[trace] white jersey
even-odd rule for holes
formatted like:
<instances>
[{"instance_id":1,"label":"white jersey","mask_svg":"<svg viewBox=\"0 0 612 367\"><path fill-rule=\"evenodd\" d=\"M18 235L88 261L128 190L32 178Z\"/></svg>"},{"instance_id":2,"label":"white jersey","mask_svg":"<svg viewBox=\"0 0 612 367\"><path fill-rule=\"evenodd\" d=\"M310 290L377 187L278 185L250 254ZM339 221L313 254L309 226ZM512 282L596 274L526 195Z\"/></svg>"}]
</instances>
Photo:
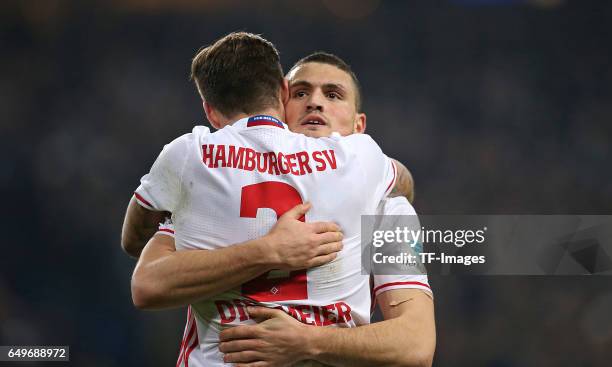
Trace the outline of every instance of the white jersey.
<instances>
[{"instance_id":1,"label":"white jersey","mask_svg":"<svg viewBox=\"0 0 612 367\"><path fill-rule=\"evenodd\" d=\"M394 165L369 136L362 134L340 137L314 139L290 132L285 124L268 116L256 116L241 120L214 133L200 126L166 146L147 175L143 177L135 194L140 204L153 210L173 212L176 249L216 249L255 238L267 233L278 217L297 204L308 201L314 204L306 216L307 221L336 221L344 231L344 247L337 259L328 264L305 271L283 272L273 271L211 299L192 304L179 359L180 364L196 366L226 366L218 349L218 333L226 327L252 323L246 312L246 306L252 304L281 309L302 322L310 325L349 327L370 322L369 278L360 273L360 214L375 214L378 205L394 185L396 174Z\"/></svg>"},{"instance_id":2,"label":"white jersey","mask_svg":"<svg viewBox=\"0 0 612 367\"><path fill-rule=\"evenodd\" d=\"M407 288L414 288L422 290L433 297L433 294L426 274L419 275L415 274L398 274L394 275L374 275L372 278L373 282L371 288L372 297L371 302L372 309L375 306L376 296L388 290ZM376 215L417 215L413 207L404 196L401 196L384 199L378 206ZM166 235L174 237L175 229L171 220L168 217L165 222L160 224L156 234Z\"/></svg>"},{"instance_id":3,"label":"white jersey","mask_svg":"<svg viewBox=\"0 0 612 367\"><path fill-rule=\"evenodd\" d=\"M358 297L352 297L346 302L351 309L360 310L364 309L364 303L369 303L372 311L375 306L377 296L386 291L397 289L420 289L433 297L432 291L428 282L428 278L426 274L419 275L401 274L395 275L375 275L372 277L371 294L363 294L364 289L360 289L362 294ZM415 210L405 197L385 198L378 206L376 215L416 215ZM187 313L187 323L185 327L184 333L179 355L179 365L184 365L183 361L188 360L191 353L190 351L194 349L198 342L194 324L195 319L190 306ZM175 236L175 229L169 217L164 223L160 223L157 234L166 235L173 237ZM369 323L369 319L362 318L355 324L358 326ZM315 363L304 363L300 366L319 366ZM360 305L355 304L359 301Z\"/></svg>"},{"instance_id":4,"label":"white jersey","mask_svg":"<svg viewBox=\"0 0 612 367\"><path fill-rule=\"evenodd\" d=\"M428 282L428 276L425 274L406 274L384 275L373 275L372 294L371 306L373 310L375 305L377 296L386 291L395 289L412 288L423 290L428 294L433 297L432 291ZM377 212L378 215L392 215L417 216L416 211L404 196L400 197L387 198L380 203ZM163 226L159 226L161 231Z\"/></svg>"}]
</instances>

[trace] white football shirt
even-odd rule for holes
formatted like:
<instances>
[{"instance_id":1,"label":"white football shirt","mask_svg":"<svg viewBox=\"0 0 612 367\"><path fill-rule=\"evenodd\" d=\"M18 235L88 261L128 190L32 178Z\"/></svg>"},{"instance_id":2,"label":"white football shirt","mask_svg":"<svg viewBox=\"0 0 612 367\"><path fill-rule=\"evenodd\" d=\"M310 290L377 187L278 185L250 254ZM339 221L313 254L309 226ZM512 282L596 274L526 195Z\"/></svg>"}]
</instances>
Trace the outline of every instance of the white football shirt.
<instances>
[{"instance_id":1,"label":"white football shirt","mask_svg":"<svg viewBox=\"0 0 612 367\"><path fill-rule=\"evenodd\" d=\"M364 311L366 304L370 304L370 309L373 310L376 304L376 297L386 291L398 289L419 289L434 297L426 274L395 274L393 275L373 275L372 284L371 295L363 288L352 297L344 301L350 309ZM376 215L397 215L416 216L415 210L405 197L400 197L386 198L379 204ZM179 355L179 365L184 365L185 356L188 354L190 344L194 350L197 343L194 322L195 319L192 313L191 307L188 307L187 320ZM157 234L166 235L174 237L175 229L169 217L164 223L160 223ZM323 365L309 360L308 363L299 364L300 367L314 367ZM362 316L359 323L356 322L356 326L367 324L370 320ZM189 353L192 359L195 358Z\"/></svg>"},{"instance_id":2,"label":"white football shirt","mask_svg":"<svg viewBox=\"0 0 612 367\"><path fill-rule=\"evenodd\" d=\"M386 291L395 289L412 288L423 290L433 298L433 294L429 284L427 274L410 274L406 272L405 274L393 274L385 275L377 274L373 276L372 293L371 305L373 310L375 305L377 296ZM415 220L417 214L413 207L404 196L383 199L377 210L377 215L411 216L415 216ZM416 228L420 227L417 219ZM160 225L160 231L164 226Z\"/></svg>"},{"instance_id":3,"label":"white football shirt","mask_svg":"<svg viewBox=\"0 0 612 367\"><path fill-rule=\"evenodd\" d=\"M300 321L310 325L348 327L368 323L370 314L369 277L361 274L360 259L360 214L375 214L379 203L393 187L396 175L394 164L367 134L355 134L347 137L311 138L289 131L284 123L267 116L256 116L240 120L214 133L201 126L194 128L192 133L181 136L165 147L148 174L143 177L135 194L140 204L152 210L172 212L177 250L192 249L216 249L255 238L267 233L278 217L297 204L308 201L314 205L306 215L306 221L336 221L344 231L344 247L337 259L326 265L304 271L287 272L273 271L211 299L192 304L179 359L180 364L196 366L225 366L218 348L218 333L224 328L253 322L246 313L246 305L255 304L282 309Z\"/></svg>"}]
</instances>

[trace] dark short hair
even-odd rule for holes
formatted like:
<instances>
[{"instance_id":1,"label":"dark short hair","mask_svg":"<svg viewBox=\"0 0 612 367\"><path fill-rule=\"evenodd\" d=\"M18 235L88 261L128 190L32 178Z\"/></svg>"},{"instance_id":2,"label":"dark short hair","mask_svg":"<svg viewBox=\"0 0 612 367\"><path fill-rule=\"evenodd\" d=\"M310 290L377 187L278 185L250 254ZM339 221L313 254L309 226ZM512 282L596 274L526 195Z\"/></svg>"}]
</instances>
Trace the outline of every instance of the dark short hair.
<instances>
[{"instance_id":1,"label":"dark short hair","mask_svg":"<svg viewBox=\"0 0 612 367\"><path fill-rule=\"evenodd\" d=\"M191 77L195 82L200 94L205 101L226 116L230 117L239 113L251 114L271 107L275 108L279 107L279 91L283 82L283 73L278 52L272 43L257 35L245 32L234 32L227 35L208 46L199 50L192 61L191 70Z\"/></svg>"},{"instance_id":2,"label":"dark short hair","mask_svg":"<svg viewBox=\"0 0 612 367\"><path fill-rule=\"evenodd\" d=\"M301 59L294 64L290 70L289 73L298 67L304 64L313 62L314 63L321 63L331 65L349 74L355 86L355 103L357 112L361 112L362 105L361 90L360 84L355 74L349 64L336 55L321 51L317 51Z\"/></svg>"}]
</instances>

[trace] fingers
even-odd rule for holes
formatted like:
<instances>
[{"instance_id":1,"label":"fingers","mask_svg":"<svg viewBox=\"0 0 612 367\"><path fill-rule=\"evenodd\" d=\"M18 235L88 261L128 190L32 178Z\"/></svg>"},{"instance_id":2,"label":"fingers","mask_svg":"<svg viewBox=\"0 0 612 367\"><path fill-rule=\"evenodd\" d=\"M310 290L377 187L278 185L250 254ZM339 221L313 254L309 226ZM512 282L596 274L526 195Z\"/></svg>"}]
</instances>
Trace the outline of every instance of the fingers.
<instances>
[{"instance_id":1,"label":"fingers","mask_svg":"<svg viewBox=\"0 0 612 367\"><path fill-rule=\"evenodd\" d=\"M262 347L262 341L255 339L246 339L242 340L236 340L225 342L221 342L219 345L219 351L223 353L231 353L236 352L253 350L257 350Z\"/></svg>"},{"instance_id":2,"label":"fingers","mask_svg":"<svg viewBox=\"0 0 612 367\"><path fill-rule=\"evenodd\" d=\"M327 243L322 245L317 248L317 251L316 256L322 256L334 253L338 254L337 253L342 250L343 246L343 242L330 242L332 243Z\"/></svg>"},{"instance_id":3,"label":"fingers","mask_svg":"<svg viewBox=\"0 0 612 367\"><path fill-rule=\"evenodd\" d=\"M336 252L326 255L318 256L312 259L308 267L310 267L309 268L323 265L328 263L332 261L336 258L338 253Z\"/></svg>"},{"instance_id":4,"label":"fingers","mask_svg":"<svg viewBox=\"0 0 612 367\"><path fill-rule=\"evenodd\" d=\"M284 214L280 217L289 217L295 219L299 219L305 215L310 209L312 204L308 203L307 203L297 205L296 206L289 210Z\"/></svg>"},{"instance_id":5,"label":"fingers","mask_svg":"<svg viewBox=\"0 0 612 367\"><path fill-rule=\"evenodd\" d=\"M265 307L256 307L250 306L246 308L250 317L257 320L259 322L262 320L272 318L276 316L277 317L284 315L284 312L279 310Z\"/></svg>"},{"instance_id":6,"label":"fingers","mask_svg":"<svg viewBox=\"0 0 612 367\"><path fill-rule=\"evenodd\" d=\"M343 238L343 234L340 232L324 232L326 233L321 233L316 235L317 245L321 245L334 242L341 242Z\"/></svg>"},{"instance_id":7,"label":"fingers","mask_svg":"<svg viewBox=\"0 0 612 367\"><path fill-rule=\"evenodd\" d=\"M258 335L257 330L258 332L258 325L242 325L239 326L228 328L224 330L219 333L219 339L221 342L228 341L236 339L243 339L256 338Z\"/></svg>"},{"instance_id":8,"label":"fingers","mask_svg":"<svg viewBox=\"0 0 612 367\"><path fill-rule=\"evenodd\" d=\"M234 363L241 362L243 363L260 361L264 359L264 355L260 352L254 351L243 351L241 352L228 353L224 355L223 359L225 363Z\"/></svg>"},{"instance_id":9,"label":"fingers","mask_svg":"<svg viewBox=\"0 0 612 367\"><path fill-rule=\"evenodd\" d=\"M341 232L341 229L336 223L332 222L314 222L310 224L313 226L316 233L333 232Z\"/></svg>"},{"instance_id":10,"label":"fingers","mask_svg":"<svg viewBox=\"0 0 612 367\"><path fill-rule=\"evenodd\" d=\"M259 361L255 362L243 364L243 363L234 364L234 367L267 367L271 366L268 362L262 361Z\"/></svg>"}]
</instances>

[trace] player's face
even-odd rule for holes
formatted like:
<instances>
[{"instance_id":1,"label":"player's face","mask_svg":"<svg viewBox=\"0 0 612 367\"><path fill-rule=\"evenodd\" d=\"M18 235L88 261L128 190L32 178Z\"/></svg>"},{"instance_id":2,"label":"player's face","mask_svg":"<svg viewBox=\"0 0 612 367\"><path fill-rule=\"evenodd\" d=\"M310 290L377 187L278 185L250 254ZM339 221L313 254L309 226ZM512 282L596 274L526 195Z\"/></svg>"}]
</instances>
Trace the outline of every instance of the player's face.
<instances>
[{"instance_id":1,"label":"player's face","mask_svg":"<svg viewBox=\"0 0 612 367\"><path fill-rule=\"evenodd\" d=\"M287 77L289 81L289 98L285 108L286 122L292 131L314 137L328 136L333 132L337 132L344 136L357 132L362 132L365 128L365 114L357 113L355 104L356 92L354 84L349 74L333 65L311 62L302 65L292 71Z\"/></svg>"}]
</instances>

